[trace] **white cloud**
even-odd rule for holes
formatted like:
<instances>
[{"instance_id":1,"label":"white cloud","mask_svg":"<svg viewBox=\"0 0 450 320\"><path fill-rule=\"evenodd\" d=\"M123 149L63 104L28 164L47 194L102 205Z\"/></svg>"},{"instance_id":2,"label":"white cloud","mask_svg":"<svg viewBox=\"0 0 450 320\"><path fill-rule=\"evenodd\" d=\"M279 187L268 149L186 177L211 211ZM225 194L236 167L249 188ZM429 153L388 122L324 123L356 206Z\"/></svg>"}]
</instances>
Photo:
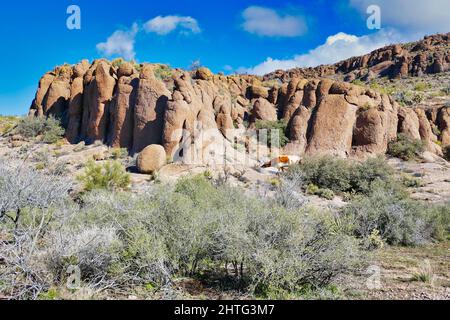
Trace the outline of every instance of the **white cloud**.
<instances>
[{"instance_id":1,"label":"white cloud","mask_svg":"<svg viewBox=\"0 0 450 320\"><path fill-rule=\"evenodd\" d=\"M378 5L381 9L382 26L396 27L404 31L413 32L420 32L422 35L426 33L450 32L450 0L349 0L350 5L358 9L362 15L366 15L367 8L371 5Z\"/></svg>"},{"instance_id":2,"label":"white cloud","mask_svg":"<svg viewBox=\"0 0 450 320\"><path fill-rule=\"evenodd\" d=\"M282 60L278 59L268 58L260 64L250 68L239 68L238 73L246 73L259 75L263 75L279 69L285 70L298 67L314 67L323 64L330 64L338 62L354 56L358 56L366 54L381 47L391 44L411 40L401 35L393 30L383 30L376 33L359 37L354 35L350 35L342 32L332 36L328 37L325 43L305 54L297 55L289 59Z\"/></svg>"},{"instance_id":3,"label":"white cloud","mask_svg":"<svg viewBox=\"0 0 450 320\"><path fill-rule=\"evenodd\" d=\"M251 6L244 11L242 15L244 19L243 28L248 32L262 36L277 37L294 37L303 35L307 30L307 26L303 18L301 17L289 15L282 15L272 9L256 6Z\"/></svg>"},{"instance_id":4,"label":"white cloud","mask_svg":"<svg viewBox=\"0 0 450 320\"><path fill-rule=\"evenodd\" d=\"M191 17L187 16L182 16L170 15L168 16L158 16L152 19L145 23L144 28L146 32L151 33L149 32L155 33L159 35L166 35L176 30L177 28L182 29L181 33L200 33L201 31L197 20Z\"/></svg>"},{"instance_id":5,"label":"white cloud","mask_svg":"<svg viewBox=\"0 0 450 320\"><path fill-rule=\"evenodd\" d=\"M139 29L138 25L135 23L130 30L117 30L108 38L106 42L101 43L97 44L97 50L104 55L108 57L115 55L123 57L125 59L130 60L134 59L136 54L134 49L135 39Z\"/></svg>"}]
</instances>

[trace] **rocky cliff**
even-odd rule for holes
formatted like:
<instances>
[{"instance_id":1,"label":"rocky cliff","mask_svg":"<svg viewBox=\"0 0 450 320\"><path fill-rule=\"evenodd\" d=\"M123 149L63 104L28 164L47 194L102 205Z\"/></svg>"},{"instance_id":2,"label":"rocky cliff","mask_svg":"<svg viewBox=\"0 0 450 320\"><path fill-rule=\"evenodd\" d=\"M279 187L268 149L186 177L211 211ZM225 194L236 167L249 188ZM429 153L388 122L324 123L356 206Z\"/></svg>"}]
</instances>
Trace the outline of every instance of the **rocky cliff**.
<instances>
[{"instance_id":1,"label":"rocky cliff","mask_svg":"<svg viewBox=\"0 0 450 320\"><path fill-rule=\"evenodd\" d=\"M351 58L332 65L323 65L313 68L297 68L289 70L278 70L265 76L265 80L276 79L287 81L295 77L313 78L316 77L333 77L350 82L356 79L360 79L365 81L380 77L387 77L393 79L411 76L419 77L425 74L433 74L450 71L450 33L427 36L421 41L404 44L391 45L374 51L363 56Z\"/></svg>"},{"instance_id":2,"label":"rocky cliff","mask_svg":"<svg viewBox=\"0 0 450 320\"><path fill-rule=\"evenodd\" d=\"M450 108L443 105L429 109L401 107L391 96L372 89L322 77L326 73L341 73L359 75L362 69L392 76L407 75L419 76L421 72L440 72L448 69L450 56L448 50L449 34L425 38L422 42L406 47L397 45L381 49L369 55L351 59L333 66L322 66L315 69L276 72L263 78L248 75L234 76L215 75L205 68L190 72L154 64L135 65L128 62L112 63L103 59L92 62L83 61L73 66L66 65L58 67L43 76L30 110L30 116L56 116L62 119L66 129L66 138L72 143L101 141L110 146L126 148L132 153L139 152L149 145L162 145L171 158L180 153L183 133L188 132L192 142L203 136L202 152L207 154L209 145L232 145L260 120L274 121L283 120L287 125L287 135L290 141L285 148L284 153L299 155L332 154L345 157L385 153L389 142L396 139L399 132L424 141L428 150L441 155L441 146L450 145ZM204 138L203 131L213 132L208 138ZM280 81L265 81L276 78Z\"/></svg>"}]
</instances>

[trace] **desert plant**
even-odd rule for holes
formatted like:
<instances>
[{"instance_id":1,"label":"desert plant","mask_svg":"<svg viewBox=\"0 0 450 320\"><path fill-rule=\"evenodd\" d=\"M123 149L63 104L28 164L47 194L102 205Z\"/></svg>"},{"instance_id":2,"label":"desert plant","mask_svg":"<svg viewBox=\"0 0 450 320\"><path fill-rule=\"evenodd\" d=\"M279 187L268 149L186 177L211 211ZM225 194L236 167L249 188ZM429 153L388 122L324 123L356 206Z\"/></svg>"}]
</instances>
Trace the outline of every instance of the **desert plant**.
<instances>
[{"instance_id":1,"label":"desert plant","mask_svg":"<svg viewBox=\"0 0 450 320\"><path fill-rule=\"evenodd\" d=\"M167 81L171 80L174 72L172 68L170 66L166 65L156 65L154 69L154 71L155 77L163 81Z\"/></svg>"},{"instance_id":2,"label":"desert plant","mask_svg":"<svg viewBox=\"0 0 450 320\"><path fill-rule=\"evenodd\" d=\"M296 171L300 171L303 175L305 185L314 185L320 188L325 188L337 192L344 192L351 189L351 170L349 162L345 161L346 160L326 156L324 157L313 157L304 159L301 164L293 166L289 169L287 175L289 175Z\"/></svg>"},{"instance_id":3,"label":"desert plant","mask_svg":"<svg viewBox=\"0 0 450 320\"><path fill-rule=\"evenodd\" d=\"M286 136L287 124L285 121L281 120L277 121L273 121L257 120L255 125L258 132L262 130L267 130L267 143L269 147L283 147L289 142L289 138Z\"/></svg>"},{"instance_id":4,"label":"desert plant","mask_svg":"<svg viewBox=\"0 0 450 320\"><path fill-rule=\"evenodd\" d=\"M430 85L424 82L420 82L416 84L414 88L415 91L420 91L422 92L428 90L426 89L430 89Z\"/></svg>"},{"instance_id":5,"label":"desert plant","mask_svg":"<svg viewBox=\"0 0 450 320\"><path fill-rule=\"evenodd\" d=\"M113 148L111 151L111 155L114 160L117 160L126 158L128 155L128 150L125 148Z\"/></svg>"},{"instance_id":6,"label":"desert plant","mask_svg":"<svg viewBox=\"0 0 450 320\"><path fill-rule=\"evenodd\" d=\"M26 117L21 120L15 129L16 133L17 133L27 138L35 138L38 136L42 136L42 142L51 144L55 143L62 138L65 132L64 128L62 128L60 121L52 117L45 118L43 117Z\"/></svg>"},{"instance_id":7,"label":"desert plant","mask_svg":"<svg viewBox=\"0 0 450 320\"><path fill-rule=\"evenodd\" d=\"M416 159L424 150L424 145L422 141L409 138L409 137L404 134L399 134L397 140L389 143L388 152L391 156L399 158L406 161L410 161Z\"/></svg>"},{"instance_id":8,"label":"desert plant","mask_svg":"<svg viewBox=\"0 0 450 320\"><path fill-rule=\"evenodd\" d=\"M84 190L89 191L97 189L105 189L110 190L125 189L129 187L131 181L130 176L126 171L122 164L118 162L114 161L115 162L108 161L102 164L97 164L93 161L89 161L85 168L85 172L76 178L83 184Z\"/></svg>"},{"instance_id":9,"label":"desert plant","mask_svg":"<svg viewBox=\"0 0 450 320\"><path fill-rule=\"evenodd\" d=\"M419 202L406 198L402 193L398 193L395 189L387 189L385 185L380 184L380 186L375 186L370 196L359 196L348 206L344 210L346 216L354 220L355 234L360 237L366 239L377 229L381 238L389 244L411 246L422 245L431 241L434 239L439 240L443 233L448 232L449 210L428 205L424 205Z\"/></svg>"}]
</instances>

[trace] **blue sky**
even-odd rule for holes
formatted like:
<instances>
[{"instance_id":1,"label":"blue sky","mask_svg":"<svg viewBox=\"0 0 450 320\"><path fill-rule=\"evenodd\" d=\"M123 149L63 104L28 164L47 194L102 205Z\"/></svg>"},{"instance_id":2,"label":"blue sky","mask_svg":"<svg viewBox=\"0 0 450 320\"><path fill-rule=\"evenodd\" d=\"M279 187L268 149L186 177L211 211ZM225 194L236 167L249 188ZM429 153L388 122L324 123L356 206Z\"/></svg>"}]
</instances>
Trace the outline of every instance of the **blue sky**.
<instances>
[{"instance_id":1,"label":"blue sky","mask_svg":"<svg viewBox=\"0 0 450 320\"><path fill-rule=\"evenodd\" d=\"M317 65L323 63L332 63L351 56L363 54L386 44L417 39L426 34L450 31L450 0L340 0L244 0L212 1L190 0L167 0L163 1L143 0L134 1L102 0L93 1L81 0L43 0L2 2L0 13L0 37L2 44L0 55L2 63L0 82L0 114L25 114L33 98L40 76L57 65L65 63L74 64L82 59L111 58L121 55L142 62L159 62L186 69L196 59L216 72L245 72L263 74L274 69ZM372 4L378 4L381 10L381 30L369 30L366 23L368 16L367 7ZM69 5L77 5L81 10L81 30L69 30L66 26L66 21L69 16L66 12Z\"/></svg>"}]
</instances>

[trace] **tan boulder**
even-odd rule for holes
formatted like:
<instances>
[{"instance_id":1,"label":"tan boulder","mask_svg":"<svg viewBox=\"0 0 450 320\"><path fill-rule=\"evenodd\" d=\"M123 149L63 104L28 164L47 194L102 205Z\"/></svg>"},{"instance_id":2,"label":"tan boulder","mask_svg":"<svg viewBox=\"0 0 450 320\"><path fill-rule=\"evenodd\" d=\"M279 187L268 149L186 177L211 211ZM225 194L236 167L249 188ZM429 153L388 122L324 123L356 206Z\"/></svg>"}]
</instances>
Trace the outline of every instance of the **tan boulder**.
<instances>
[{"instance_id":1,"label":"tan boulder","mask_svg":"<svg viewBox=\"0 0 450 320\"><path fill-rule=\"evenodd\" d=\"M360 110L356 122L353 132L353 145L357 152L365 152L377 154L384 153L387 151L388 139L387 140L386 119L385 114L377 109L375 107L367 110Z\"/></svg>"},{"instance_id":2,"label":"tan boulder","mask_svg":"<svg viewBox=\"0 0 450 320\"><path fill-rule=\"evenodd\" d=\"M261 86L255 85L254 85L250 87L250 91L252 96L252 98L262 98L267 99L269 96L269 89Z\"/></svg>"},{"instance_id":3,"label":"tan boulder","mask_svg":"<svg viewBox=\"0 0 450 320\"><path fill-rule=\"evenodd\" d=\"M398 132L404 134L412 139L420 140L421 138L419 130L419 119L416 113L412 109L401 107L398 112Z\"/></svg>"},{"instance_id":4,"label":"tan boulder","mask_svg":"<svg viewBox=\"0 0 450 320\"><path fill-rule=\"evenodd\" d=\"M73 76L76 78L80 77L84 77L84 76L89 69L90 67L89 61L88 60L84 60L74 66L73 69Z\"/></svg>"},{"instance_id":5,"label":"tan boulder","mask_svg":"<svg viewBox=\"0 0 450 320\"><path fill-rule=\"evenodd\" d=\"M203 67L196 69L196 79L205 80L209 80L213 78L213 73L207 68Z\"/></svg>"},{"instance_id":6,"label":"tan boulder","mask_svg":"<svg viewBox=\"0 0 450 320\"><path fill-rule=\"evenodd\" d=\"M316 92L319 82L318 80L311 80L305 85L304 90L304 94L303 98L302 105L309 109L310 109L315 107L317 102Z\"/></svg>"},{"instance_id":7,"label":"tan boulder","mask_svg":"<svg viewBox=\"0 0 450 320\"><path fill-rule=\"evenodd\" d=\"M137 168L140 173L147 174L151 174L157 171L163 167L167 162L167 158L165 150L161 145L150 145L144 149L140 152L137 158Z\"/></svg>"},{"instance_id":8,"label":"tan boulder","mask_svg":"<svg viewBox=\"0 0 450 320\"><path fill-rule=\"evenodd\" d=\"M43 111L45 115L52 115L59 116L63 114L67 110L70 97L70 82L63 80L57 79L52 82L50 86L43 105Z\"/></svg>"},{"instance_id":9,"label":"tan boulder","mask_svg":"<svg viewBox=\"0 0 450 320\"><path fill-rule=\"evenodd\" d=\"M131 76L134 72L134 67L132 63L128 62L123 62L119 67L117 72L117 76L120 78L123 77L127 77Z\"/></svg>"},{"instance_id":10,"label":"tan boulder","mask_svg":"<svg viewBox=\"0 0 450 320\"><path fill-rule=\"evenodd\" d=\"M55 75L48 73L47 73L40 79L34 102L34 109L36 109L37 114L35 115L39 116L43 116L44 115L43 104L45 98L47 94L51 84L55 78Z\"/></svg>"},{"instance_id":11,"label":"tan boulder","mask_svg":"<svg viewBox=\"0 0 450 320\"><path fill-rule=\"evenodd\" d=\"M319 104L313 121L310 140L306 152L308 155L323 154L330 154L345 157L350 154L352 147L353 127L356 120L356 113L357 107L349 104L342 95L328 95L323 98Z\"/></svg>"},{"instance_id":12,"label":"tan boulder","mask_svg":"<svg viewBox=\"0 0 450 320\"><path fill-rule=\"evenodd\" d=\"M255 122L257 120L274 121L277 121L277 113L276 109L270 102L263 98L259 98L254 101L254 104L252 112L252 122Z\"/></svg>"}]
</instances>

